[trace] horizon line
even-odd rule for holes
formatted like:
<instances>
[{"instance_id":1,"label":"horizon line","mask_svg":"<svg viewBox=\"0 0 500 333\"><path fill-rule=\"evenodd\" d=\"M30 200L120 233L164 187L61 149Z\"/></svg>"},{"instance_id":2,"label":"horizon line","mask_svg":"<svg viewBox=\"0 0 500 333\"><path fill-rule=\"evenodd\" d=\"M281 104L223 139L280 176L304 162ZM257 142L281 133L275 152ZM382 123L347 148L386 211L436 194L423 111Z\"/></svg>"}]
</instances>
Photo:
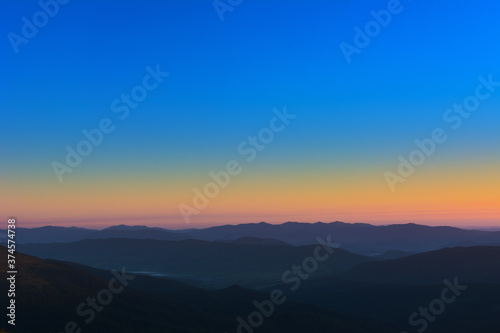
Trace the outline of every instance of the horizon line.
<instances>
[{"instance_id":1,"label":"horizon line","mask_svg":"<svg viewBox=\"0 0 500 333\"><path fill-rule=\"evenodd\" d=\"M30 229L34 229L50 227L57 228L72 228L92 230L100 231L115 227L127 227L131 228L138 227L144 227L144 229L159 229L167 231L201 230L217 227L233 226L252 225L263 224L279 226L291 223L302 224L307 224L311 225L316 224L330 224L339 223L351 225L367 225L377 227L412 225L423 226L432 228L445 227L467 230L494 231L500 231L500 224L496 225L474 226L476 225L468 226L456 226L447 224L437 225L432 225L412 222L400 223L394 223L378 224L363 222L346 222L337 220L337 221L326 222L320 221L312 222L290 221L273 223L264 221L254 222L238 223L230 224L230 223L214 225L209 225L201 227L181 228L168 228L167 226L140 224L126 224L122 223L118 224L110 224L106 226L96 228L77 225L57 225L49 224L40 226L22 227L18 227L16 228Z\"/></svg>"}]
</instances>

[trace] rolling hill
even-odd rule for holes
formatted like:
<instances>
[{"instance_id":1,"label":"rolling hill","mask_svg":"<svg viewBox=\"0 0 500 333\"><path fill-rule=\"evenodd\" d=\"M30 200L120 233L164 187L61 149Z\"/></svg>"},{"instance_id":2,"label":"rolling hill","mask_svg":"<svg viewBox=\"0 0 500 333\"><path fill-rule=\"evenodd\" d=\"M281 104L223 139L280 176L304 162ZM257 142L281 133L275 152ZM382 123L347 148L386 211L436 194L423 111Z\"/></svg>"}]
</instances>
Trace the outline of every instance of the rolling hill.
<instances>
[{"instance_id":1,"label":"rolling hill","mask_svg":"<svg viewBox=\"0 0 500 333\"><path fill-rule=\"evenodd\" d=\"M63 262L39 259L34 257L17 253L16 257L19 272L16 290L16 326L7 328L9 332L63 332L69 323L80 329L97 333L111 332L140 333L172 332L185 333L210 333L237 332L238 324L236 317L243 317L255 310L254 301L270 298L268 293L249 290L234 286L221 290L211 291L194 288L161 278L147 277L138 277L122 284L122 290L116 293L107 304L96 303L101 309L94 308L92 320L88 312L91 307L88 299L102 300L103 290L119 289L119 279L112 273ZM287 301L275 309L275 313L259 328L259 332L268 333L300 333L305 331L315 333L331 332L348 333L380 333L394 330L394 327L378 321L351 315L347 315L306 304ZM2 260L0 264L0 290L7 290L6 267ZM82 302L87 304L87 315L81 316L76 312ZM1 297L0 307L7 307L7 298ZM6 257L6 248L0 245L0 256ZM115 280L109 284L114 276Z\"/></svg>"},{"instance_id":2,"label":"rolling hill","mask_svg":"<svg viewBox=\"0 0 500 333\"><path fill-rule=\"evenodd\" d=\"M126 266L131 271L168 276L172 278L198 281L198 285L216 288L221 288L236 284L251 288L262 288L279 283L283 273L295 264L300 264L307 257L313 256L316 246L311 245L298 247L273 243L269 245L256 245L246 242L211 242L195 240L174 241L125 239L97 239L68 243L42 244L20 244L19 249L25 253L40 257L75 262L98 268L109 269L118 266ZM318 276L340 273L370 259L363 256L353 254L341 249L335 249L329 259L321 263L317 272Z\"/></svg>"}]
</instances>

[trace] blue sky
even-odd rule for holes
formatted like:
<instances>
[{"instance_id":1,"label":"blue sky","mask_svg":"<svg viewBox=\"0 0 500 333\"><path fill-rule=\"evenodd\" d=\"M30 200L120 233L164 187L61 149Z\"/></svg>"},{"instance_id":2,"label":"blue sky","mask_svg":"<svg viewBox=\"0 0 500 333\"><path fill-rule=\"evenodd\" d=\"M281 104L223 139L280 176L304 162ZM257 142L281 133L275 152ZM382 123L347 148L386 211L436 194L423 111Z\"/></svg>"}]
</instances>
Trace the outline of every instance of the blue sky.
<instances>
[{"instance_id":1,"label":"blue sky","mask_svg":"<svg viewBox=\"0 0 500 333\"><path fill-rule=\"evenodd\" d=\"M267 123L273 108L285 106L299 118L291 130L280 136L273 153L263 154L258 168L273 170L284 165L299 165L308 170L373 165L381 168L394 166L397 155L412 149L414 139L428 135L436 126L442 126L442 116L445 110L474 92L478 76L491 74L500 81L500 62L496 32L500 31L499 3L494 1L464 2L402 1L403 9L348 65L339 47L340 42L353 43L354 26L362 27L371 20L370 11L386 9L388 1L244 1L220 20L211 1L73 1L60 6L59 13L15 54L7 37L9 31L20 35L23 16L31 18L40 8L36 1L18 1L5 3L0 14L1 52L0 108L2 116L0 124L1 176L17 179L38 178L56 181L50 163L64 158L64 147L81 141L81 130L96 127L102 117L117 118L110 110L111 102L140 82L146 73L145 67L158 65L171 75L133 111L81 166L77 173L98 176L108 170L116 172L175 173L181 170L200 175L232 157L238 143ZM498 95L486 101L436 160L488 159L498 147L500 118Z\"/></svg>"}]
</instances>

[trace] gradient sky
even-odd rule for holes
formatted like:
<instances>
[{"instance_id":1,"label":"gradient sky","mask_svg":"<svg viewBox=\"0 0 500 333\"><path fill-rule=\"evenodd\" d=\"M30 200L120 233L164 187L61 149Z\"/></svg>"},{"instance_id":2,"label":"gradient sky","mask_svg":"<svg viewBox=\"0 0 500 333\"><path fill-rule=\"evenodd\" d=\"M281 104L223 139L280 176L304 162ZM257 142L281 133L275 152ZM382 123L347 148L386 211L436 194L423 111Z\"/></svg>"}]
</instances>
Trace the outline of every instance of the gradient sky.
<instances>
[{"instance_id":1,"label":"gradient sky","mask_svg":"<svg viewBox=\"0 0 500 333\"><path fill-rule=\"evenodd\" d=\"M388 1L244 1L219 19L211 1L72 1L59 7L59 12L15 53L7 35L11 32L20 35L24 16L30 20L40 8L36 1L8 1L0 12L0 187L0 218L16 217L20 226L69 225L99 227L123 223L182 228L245 222L328 221L363 222L379 224L416 222L434 225L476 226L500 226L500 86L456 131L442 119L445 111L475 92L480 75L500 81L498 1L461 2L453 1L401 1L402 11L347 64L339 45L342 41L352 45L356 26L363 28L372 18L369 11L386 9ZM192 204L193 188L201 188L210 181L209 172L224 169L229 160L238 160L244 170L187 225L179 211L179 203ZM385 171L397 172L399 154L406 157L416 148L414 140L429 138L434 128L443 128L449 138L392 193L384 177ZM115 129L60 183L51 166L52 161L64 162L67 144L74 148L83 137L81 130L97 128L102 118L112 119ZM297 116L250 164L237 150L238 145L270 124L274 108L284 109ZM112 102L141 83L149 65L171 74L121 121L111 108Z\"/></svg>"}]
</instances>

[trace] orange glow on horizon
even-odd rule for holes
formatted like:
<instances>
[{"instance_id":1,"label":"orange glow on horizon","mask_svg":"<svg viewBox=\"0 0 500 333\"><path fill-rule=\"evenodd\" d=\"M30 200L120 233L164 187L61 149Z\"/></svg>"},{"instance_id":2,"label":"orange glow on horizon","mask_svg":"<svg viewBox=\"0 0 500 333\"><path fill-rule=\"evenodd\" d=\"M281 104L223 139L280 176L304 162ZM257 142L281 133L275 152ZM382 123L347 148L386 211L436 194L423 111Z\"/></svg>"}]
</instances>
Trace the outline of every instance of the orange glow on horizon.
<instances>
[{"instance_id":1,"label":"orange glow on horizon","mask_svg":"<svg viewBox=\"0 0 500 333\"><path fill-rule=\"evenodd\" d=\"M421 224L463 226L500 226L500 177L498 173L497 163L479 164L421 169L392 193L383 179L383 169L327 171L323 170L312 170L308 176L287 171L262 174L250 171L232 179L230 184L196 216L192 216L190 225L185 223L178 207L181 202L192 206L193 187L202 188L209 178L192 179L181 177L177 179L165 179L152 175L126 180L120 177L94 178L76 177L71 181L54 185L53 181L4 181L0 200L9 211L4 210L2 215L5 220L11 212L15 212L20 223L24 220L27 226L58 225L88 227L102 227L119 224L142 224L173 228L204 227L214 225L259 222L282 223L288 221L311 222L324 221L363 222L377 224L407 223L412 222Z\"/></svg>"}]
</instances>

